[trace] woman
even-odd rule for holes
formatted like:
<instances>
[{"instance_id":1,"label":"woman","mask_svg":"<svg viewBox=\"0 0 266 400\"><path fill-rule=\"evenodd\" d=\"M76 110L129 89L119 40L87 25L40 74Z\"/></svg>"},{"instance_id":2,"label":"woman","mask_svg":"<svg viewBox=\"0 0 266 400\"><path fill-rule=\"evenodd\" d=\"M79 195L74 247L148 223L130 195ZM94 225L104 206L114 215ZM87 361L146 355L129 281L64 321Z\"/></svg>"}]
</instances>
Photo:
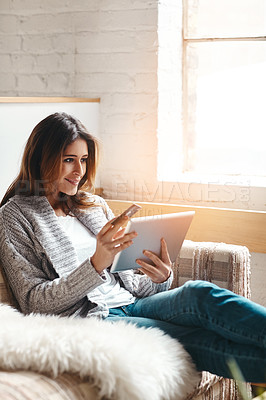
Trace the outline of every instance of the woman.
<instances>
[{"instance_id":1,"label":"woman","mask_svg":"<svg viewBox=\"0 0 266 400\"><path fill-rule=\"evenodd\" d=\"M21 311L26 314L30 312L84 317L97 316L114 322L122 318L127 322L146 327L157 327L179 340L190 354L199 370L206 370L225 377L231 377L228 361L232 358L237 362L246 380L252 382L262 382L266 380L266 312L265 308L231 292L204 281L191 281L179 288L168 291L172 281L171 262L164 239L161 240L161 253L160 258L146 249L145 254L151 263L137 260L142 274L136 274L131 270L111 274L108 269L117 253L131 245L137 232L126 233L122 225L127 221L112 225L113 215L104 200L88 193L93 187L98 155L98 143L77 119L64 113L57 113L47 117L34 128L26 145L19 175L7 191L2 201L0 211L0 244L1 260L11 288Z\"/></svg>"}]
</instances>

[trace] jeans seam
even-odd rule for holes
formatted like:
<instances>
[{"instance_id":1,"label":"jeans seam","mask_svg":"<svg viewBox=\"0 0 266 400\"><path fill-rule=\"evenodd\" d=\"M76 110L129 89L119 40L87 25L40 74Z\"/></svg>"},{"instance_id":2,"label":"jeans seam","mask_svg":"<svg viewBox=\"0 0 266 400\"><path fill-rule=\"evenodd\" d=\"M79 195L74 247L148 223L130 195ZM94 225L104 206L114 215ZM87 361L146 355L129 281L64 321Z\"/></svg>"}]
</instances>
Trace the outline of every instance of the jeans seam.
<instances>
[{"instance_id":1,"label":"jeans seam","mask_svg":"<svg viewBox=\"0 0 266 400\"><path fill-rule=\"evenodd\" d=\"M222 328L225 332L229 334L227 337L227 339L229 335L234 335L235 338L238 338L243 339L243 338L261 343L261 337L262 339L262 346L264 346L263 339L264 338L258 335L257 337L248 335L243 336L243 334L240 334L235 331L231 329L229 329L224 325L218 323L218 320L209 318L204 315L200 315L201 322L202 320L207 321L210 325L215 327L216 328ZM189 313L187 312L180 313L177 315L182 316L182 315L186 316L188 314L191 316L199 316L199 313L194 313L196 312L189 311ZM172 316L164 319L159 319L170 323L176 318L176 316ZM205 329L204 324L200 325L184 325L187 326L193 326ZM212 331L217 333L217 329L211 329ZM184 326L183 322L180 325ZM235 340L229 339L233 341Z\"/></svg>"}]
</instances>

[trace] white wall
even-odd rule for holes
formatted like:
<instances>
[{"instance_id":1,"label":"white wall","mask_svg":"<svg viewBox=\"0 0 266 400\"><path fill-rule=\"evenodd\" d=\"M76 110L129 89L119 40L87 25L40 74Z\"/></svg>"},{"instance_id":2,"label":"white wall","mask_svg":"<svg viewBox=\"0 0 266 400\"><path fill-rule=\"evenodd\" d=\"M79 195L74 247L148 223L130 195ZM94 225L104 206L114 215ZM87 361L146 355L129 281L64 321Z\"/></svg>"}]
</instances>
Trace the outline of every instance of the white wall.
<instances>
[{"instance_id":1,"label":"white wall","mask_svg":"<svg viewBox=\"0 0 266 400\"><path fill-rule=\"evenodd\" d=\"M107 197L140 200L161 201L164 190L170 202L176 202L228 207L254 208L255 201L265 207L265 199L260 199L259 188L255 200L248 191L248 202L246 194L250 187L244 188L244 194L232 185L224 190L221 186L214 189L207 184L204 189L196 184L161 185L157 180L157 167L158 139L167 141L168 128L164 129L162 125L172 118L179 93L171 91L179 81L171 81L165 60L172 62L174 67L178 67L179 58L174 56L175 44L167 41L167 34L171 33L167 28L173 17L180 24L181 0L0 0L0 96L57 96L100 97L100 133L103 145L103 156L100 174L100 182ZM253 298L266 305L265 295L266 255L254 255L252 259L252 278ZM158 28L163 33L158 40Z\"/></svg>"},{"instance_id":2,"label":"white wall","mask_svg":"<svg viewBox=\"0 0 266 400\"><path fill-rule=\"evenodd\" d=\"M89 132L93 132L96 137L99 137L99 102L67 102L62 103L48 102L9 103L0 102L0 140L1 146L0 171L6 171L1 177L0 190L0 199L2 199L8 187L17 175L19 171L24 148L30 133L35 125L47 116L55 112L59 112L63 111L73 115L85 124ZM98 175L96 175L95 187L100 187Z\"/></svg>"},{"instance_id":3,"label":"white wall","mask_svg":"<svg viewBox=\"0 0 266 400\"><path fill-rule=\"evenodd\" d=\"M158 106L157 83L157 51L158 47L157 34L157 0L77 0L73 1L67 0L7 0L0 3L1 18L0 23L1 54L0 73L0 96L56 96L101 97L101 113L100 130L103 142L102 179L101 183L107 195L126 190L128 181L143 179L147 181L156 179L157 127L157 110Z\"/></svg>"}]
</instances>

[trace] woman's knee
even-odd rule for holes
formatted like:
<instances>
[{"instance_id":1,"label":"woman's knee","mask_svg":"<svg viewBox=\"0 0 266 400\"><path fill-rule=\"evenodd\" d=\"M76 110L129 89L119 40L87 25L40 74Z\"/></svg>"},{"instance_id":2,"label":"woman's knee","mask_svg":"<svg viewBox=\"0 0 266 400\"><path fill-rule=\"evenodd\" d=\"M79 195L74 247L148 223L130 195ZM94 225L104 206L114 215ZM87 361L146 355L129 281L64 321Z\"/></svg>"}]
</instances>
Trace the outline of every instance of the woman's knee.
<instances>
[{"instance_id":1,"label":"woman's knee","mask_svg":"<svg viewBox=\"0 0 266 400\"><path fill-rule=\"evenodd\" d=\"M202 298L204 296L208 296L214 290L220 290L218 286L208 281L198 280L188 280L183 286L184 293L188 296L189 296L193 299L195 299L198 297Z\"/></svg>"},{"instance_id":2,"label":"woman's knee","mask_svg":"<svg viewBox=\"0 0 266 400\"><path fill-rule=\"evenodd\" d=\"M217 287L218 286L208 281L202 280L190 280L186 282L183 286L188 288L195 289L201 288L206 289Z\"/></svg>"}]
</instances>

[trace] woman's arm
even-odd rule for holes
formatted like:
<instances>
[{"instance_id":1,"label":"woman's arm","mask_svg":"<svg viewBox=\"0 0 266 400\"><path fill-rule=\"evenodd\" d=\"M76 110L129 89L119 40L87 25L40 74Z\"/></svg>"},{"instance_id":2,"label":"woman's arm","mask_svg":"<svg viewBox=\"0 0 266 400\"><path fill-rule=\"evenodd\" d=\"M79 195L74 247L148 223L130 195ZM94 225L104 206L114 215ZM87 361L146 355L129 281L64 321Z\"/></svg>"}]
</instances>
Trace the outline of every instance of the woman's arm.
<instances>
[{"instance_id":1,"label":"woman's arm","mask_svg":"<svg viewBox=\"0 0 266 400\"><path fill-rule=\"evenodd\" d=\"M80 306L89 306L82 303L88 302L86 297L87 293L104 282L104 278L99 275L91 264L88 259L66 276L60 278L47 258L42 248L35 239L33 230L29 222L21 217L13 210L5 215L4 211L1 208L0 217L0 242L1 262L4 268L9 283L23 313L27 313L34 312L52 314L70 314L76 311Z\"/></svg>"}]
</instances>

